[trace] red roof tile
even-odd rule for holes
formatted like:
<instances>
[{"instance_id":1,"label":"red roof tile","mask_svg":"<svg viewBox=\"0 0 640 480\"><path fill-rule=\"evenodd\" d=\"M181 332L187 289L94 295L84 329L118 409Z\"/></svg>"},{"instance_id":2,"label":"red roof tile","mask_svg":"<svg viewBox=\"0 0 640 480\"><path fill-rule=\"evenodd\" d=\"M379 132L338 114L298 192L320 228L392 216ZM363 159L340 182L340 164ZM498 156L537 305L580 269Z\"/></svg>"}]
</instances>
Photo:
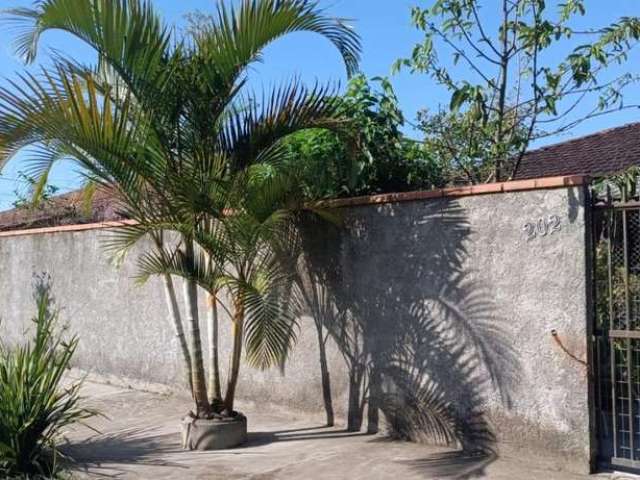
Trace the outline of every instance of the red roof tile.
<instances>
[{"instance_id":1,"label":"red roof tile","mask_svg":"<svg viewBox=\"0 0 640 480\"><path fill-rule=\"evenodd\" d=\"M0 231L35 228L62 225L90 223L119 220L123 217L118 214L116 202L107 191L99 190L94 194L91 212L86 212L83 203L83 195L81 191L75 191L54 197L48 201L42 206L34 209L23 207L0 212Z\"/></svg>"},{"instance_id":2,"label":"red roof tile","mask_svg":"<svg viewBox=\"0 0 640 480\"><path fill-rule=\"evenodd\" d=\"M620 172L633 165L640 165L640 122L601 131L593 134L537 149L527 152L523 158L515 179L528 179L552 176L584 175L597 176Z\"/></svg>"}]
</instances>

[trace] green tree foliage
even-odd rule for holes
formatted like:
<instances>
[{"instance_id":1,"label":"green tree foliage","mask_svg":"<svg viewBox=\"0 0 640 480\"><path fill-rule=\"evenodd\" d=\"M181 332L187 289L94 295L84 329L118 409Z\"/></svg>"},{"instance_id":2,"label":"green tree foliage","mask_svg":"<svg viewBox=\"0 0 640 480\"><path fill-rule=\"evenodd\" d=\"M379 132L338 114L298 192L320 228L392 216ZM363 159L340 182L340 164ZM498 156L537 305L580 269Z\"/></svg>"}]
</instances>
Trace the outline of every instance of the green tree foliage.
<instances>
[{"instance_id":1,"label":"green tree foliage","mask_svg":"<svg viewBox=\"0 0 640 480\"><path fill-rule=\"evenodd\" d=\"M444 181L448 185L470 184L479 183L486 179L492 179L495 172L495 164L491 159L489 153L493 147L493 137L484 135L480 133L482 126L471 111L450 111L442 109L435 113L423 108L417 115L417 127L423 136L423 149L433 157L439 160ZM517 123L509 127L518 130L517 134L518 138L523 138L527 133L524 125Z\"/></svg>"},{"instance_id":2,"label":"green tree foliage","mask_svg":"<svg viewBox=\"0 0 640 480\"><path fill-rule=\"evenodd\" d=\"M305 198L312 199L425 189L444 185L443 166L431 152L402 133L405 120L391 83L386 78L375 78L370 81L363 75L358 75L351 79L343 96L341 109L349 124L348 130L342 134L325 130L310 130L295 135L286 142L291 165L299 178Z\"/></svg>"},{"instance_id":3,"label":"green tree foliage","mask_svg":"<svg viewBox=\"0 0 640 480\"><path fill-rule=\"evenodd\" d=\"M78 344L77 336L63 335L64 329L58 328L58 313L53 304L48 276L37 278L35 289L36 315L33 321L35 331L31 340L23 345L12 347L0 344L0 475L4 478L50 478L59 472L59 454L56 445L64 428L74 423L82 421L94 415L95 411L79 407L81 383L66 384L62 378L68 368Z\"/></svg>"},{"instance_id":4,"label":"green tree foliage","mask_svg":"<svg viewBox=\"0 0 640 480\"><path fill-rule=\"evenodd\" d=\"M640 34L640 18L623 18L609 26L584 30L572 28L577 18L585 14L585 1L569 0L550 4L544 0L501 0L497 3L474 0L437 0L429 8L415 7L412 13L413 24L423 35L423 40L415 46L410 57L396 61L395 69L407 68L414 72L428 74L451 93L447 111L422 120L429 141L433 137L435 124L440 123L437 141L442 153L461 171L466 183L511 179L517 171L524 153L532 141L566 131L587 119L622 109L639 107L623 102L624 87L638 80L638 76L626 73L612 77L607 75L610 66L624 63L630 50L637 45ZM550 50L560 52L561 60L555 64L547 61ZM453 58L453 66L442 63L443 58Z\"/></svg>"}]
</instances>

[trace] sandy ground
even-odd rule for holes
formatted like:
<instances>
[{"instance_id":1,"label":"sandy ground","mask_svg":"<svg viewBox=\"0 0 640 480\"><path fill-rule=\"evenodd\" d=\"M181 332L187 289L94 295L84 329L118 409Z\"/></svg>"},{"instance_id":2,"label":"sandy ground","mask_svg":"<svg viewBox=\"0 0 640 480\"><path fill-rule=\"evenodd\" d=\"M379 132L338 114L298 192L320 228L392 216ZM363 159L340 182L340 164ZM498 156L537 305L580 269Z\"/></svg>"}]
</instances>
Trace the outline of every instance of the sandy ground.
<instances>
[{"instance_id":1,"label":"sandy ground","mask_svg":"<svg viewBox=\"0 0 640 480\"><path fill-rule=\"evenodd\" d=\"M285 411L274 411L271 405L267 411L255 405L239 404L240 408L249 418L249 442L241 448L211 452L187 452L180 449L179 417L190 408L190 400L181 396L146 392L86 381L83 391L90 405L99 409L105 416L88 421L100 434L82 426L75 427L67 436L68 442L63 449L78 462L74 470L74 478L163 479L248 479L261 480L280 479L287 480L390 479L394 480L486 478L500 480L525 480L529 479L562 480L630 478L622 475L578 476L551 472L504 457L495 460L465 457L455 451L405 442L391 441L379 436L345 432L342 427L328 428L322 426L322 417L305 416Z\"/></svg>"}]
</instances>

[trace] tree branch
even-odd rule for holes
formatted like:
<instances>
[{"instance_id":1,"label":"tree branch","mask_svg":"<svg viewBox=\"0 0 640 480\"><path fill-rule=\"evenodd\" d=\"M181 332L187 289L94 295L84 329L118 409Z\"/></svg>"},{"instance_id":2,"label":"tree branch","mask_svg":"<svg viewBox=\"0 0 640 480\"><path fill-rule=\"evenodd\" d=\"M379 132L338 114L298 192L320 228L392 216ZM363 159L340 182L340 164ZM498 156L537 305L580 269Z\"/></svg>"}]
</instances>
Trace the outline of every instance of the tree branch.
<instances>
[{"instance_id":1,"label":"tree branch","mask_svg":"<svg viewBox=\"0 0 640 480\"><path fill-rule=\"evenodd\" d=\"M498 49L494 46L492 41L486 34L482 25L477 9L476 4L474 0L470 2L470 4L474 18L478 27L481 37L482 41L484 41L494 52L500 58L500 53Z\"/></svg>"}]
</instances>

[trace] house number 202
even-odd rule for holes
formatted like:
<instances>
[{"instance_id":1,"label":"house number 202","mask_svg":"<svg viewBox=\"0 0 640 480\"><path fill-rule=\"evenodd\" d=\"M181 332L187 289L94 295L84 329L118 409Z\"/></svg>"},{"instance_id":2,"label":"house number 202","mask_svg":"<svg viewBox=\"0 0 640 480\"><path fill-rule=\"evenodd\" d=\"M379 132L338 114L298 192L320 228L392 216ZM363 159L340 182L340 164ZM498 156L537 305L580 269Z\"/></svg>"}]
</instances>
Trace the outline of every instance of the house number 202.
<instances>
[{"instance_id":1,"label":"house number 202","mask_svg":"<svg viewBox=\"0 0 640 480\"><path fill-rule=\"evenodd\" d=\"M528 240L532 240L539 236L543 237L549 235L551 235L561 230L561 218L557 215L549 215L548 217L540 218L534 222L528 222L523 227Z\"/></svg>"}]
</instances>

